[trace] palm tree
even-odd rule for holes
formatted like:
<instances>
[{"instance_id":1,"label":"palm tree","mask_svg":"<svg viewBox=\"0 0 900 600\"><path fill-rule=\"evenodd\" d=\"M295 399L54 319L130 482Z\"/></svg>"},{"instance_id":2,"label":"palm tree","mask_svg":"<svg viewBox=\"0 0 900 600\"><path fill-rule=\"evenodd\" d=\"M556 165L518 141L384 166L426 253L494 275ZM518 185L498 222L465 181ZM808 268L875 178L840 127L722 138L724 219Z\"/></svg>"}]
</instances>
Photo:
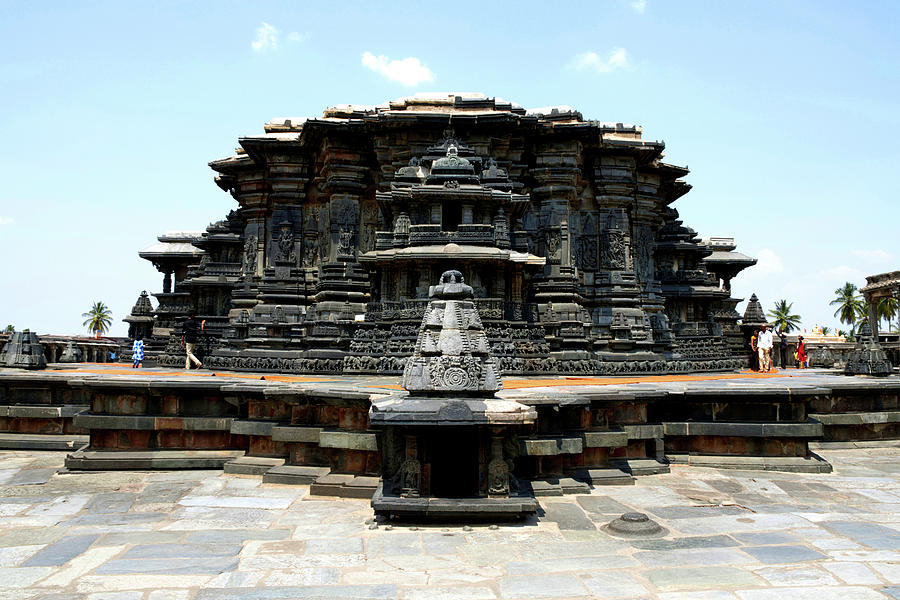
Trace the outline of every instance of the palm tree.
<instances>
[{"instance_id":1,"label":"palm tree","mask_svg":"<svg viewBox=\"0 0 900 600\"><path fill-rule=\"evenodd\" d=\"M99 338L101 334L105 333L108 331L112 321L112 314L107 306L102 301L97 301L92 306L90 311L82 314L87 319L82 323L85 326Z\"/></svg>"},{"instance_id":2,"label":"palm tree","mask_svg":"<svg viewBox=\"0 0 900 600\"><path fill-rule=\"evenodd\" d=\"M855 325L858 320L858 315L861 307L864 308L865 304L861 296L856 293L858 290L857 286L847 281L842 287L835 290L835 299L830 302L830 305L837 305L838 309L835 311L834 316L839 317L841 323L845 323L849 325Z\"/></svg>"},{"instance_id":3,"label":"palm tree","mask_svg":"<svg viewBox=\"0 0 900 600\"><path fill-rule=\"evenodd\" d=\"M831 332L831 328L827 326L822 326L821 329L822 335L827 336Z\"/></svg>"},{"instance_id":4,"label":"palm tree","mask_svg":"<svg viewBox=\"0 0 900 600\"><path fill-rule=\"evenodd\" d=\"M794 329L798 329L801 319L799 315L794 315L790 313L792 304L783 299L776 302L773 310L768 313L768 316L773 319L776 329L788 333Z\"/></svg>"},{"instance_id":5,"label":"palm tree","mask_svg":"<svg viewBox=\"0 0 900 600\"><path fill-rule=\"evenodd\" d=\"M879 299L879 300L876 306L876 313L879 320L886 320L888 324L888 331L891 327L891 322L898 314L898 298L891 296L887 296Z\"/></svg>"}]
</instances>

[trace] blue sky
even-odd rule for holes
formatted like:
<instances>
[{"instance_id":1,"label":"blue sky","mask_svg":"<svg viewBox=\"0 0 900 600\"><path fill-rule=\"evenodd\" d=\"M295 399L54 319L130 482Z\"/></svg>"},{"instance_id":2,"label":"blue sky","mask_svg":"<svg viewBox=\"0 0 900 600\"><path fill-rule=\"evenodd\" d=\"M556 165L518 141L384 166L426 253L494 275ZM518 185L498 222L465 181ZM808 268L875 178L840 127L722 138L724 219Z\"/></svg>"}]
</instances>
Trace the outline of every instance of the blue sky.
<instances>
[{"instance_id":1,"label":"blue sky","mask_svg":"<svg viewBox=\"0 0 900 600\"><path fill-rule=\"evenodd\" d=\"M141 290L161 291L163 277L136 254L165 230L200 230L236 206L214 183L207 162L231 154L239 136L261 132L263 123L277 116L319 116L327 106L344 103L372 104L425 91L478 91L529 107L569 104L591 118L640 124L645 138L666 140L668 162L690 166L693 190L675 204L685 221L702 236L735 236L739 250L761 260L732 284L737 296L756 292L768 310L780 298L791 300L805 327L837 324L827 303L844 280L862 285L866 275L900 268L896 171L900 133L900 4L891 2L780 1L734 2L600 0L594 2L424 3L154 2L140 5L116 2L0 2L0 324L59 334L83 332L81 314L96 300L107 302L116 318L112 334L125 335L125 317Z\"/></svg>"}]
</instances>

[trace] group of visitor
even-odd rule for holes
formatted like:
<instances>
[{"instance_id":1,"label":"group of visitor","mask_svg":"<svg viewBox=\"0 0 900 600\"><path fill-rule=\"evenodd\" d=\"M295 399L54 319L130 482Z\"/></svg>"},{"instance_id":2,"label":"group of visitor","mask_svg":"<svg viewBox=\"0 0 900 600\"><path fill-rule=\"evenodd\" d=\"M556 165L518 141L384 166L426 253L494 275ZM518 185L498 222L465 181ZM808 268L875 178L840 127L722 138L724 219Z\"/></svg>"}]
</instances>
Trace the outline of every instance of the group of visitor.
<instances>
[{"instance_id":1,"label":"group of visitor","mask_svg":"<svg viewBox=\"0 0 900 600\"><path fill-rule=\"evenodd\" d=\"M196 365L196 368L202 368L202 363L194 354L200 335L204 328L206 320L198 322L195 315L192 312L182 325L181 345L186 351L185 369L190 369L192 363ZM137 335L133 342L132 347L133 368L143 368L144 350L145 346L142 335Z\"/></svg>"},{"instance_id":2,"label":"group of visitor","mask_svg":"<svg viewBox=\"0 0 900 600\"><path fill-rule=\"evenodd\" d=\"M775 344L775 333L769 330L767 325L763 325L753 332L750 339L750 366L751 370L764 373L773 372L772 352ZM797 368L807 368L807 360L804 340L803 336L798 336L798 345L797 350L794 354L794 358ZM776 333L779 338L780 364L781 368L787 368L788 363L787 356L788 344L785 332L780 331Z\"/></svg>"}]
</instances>

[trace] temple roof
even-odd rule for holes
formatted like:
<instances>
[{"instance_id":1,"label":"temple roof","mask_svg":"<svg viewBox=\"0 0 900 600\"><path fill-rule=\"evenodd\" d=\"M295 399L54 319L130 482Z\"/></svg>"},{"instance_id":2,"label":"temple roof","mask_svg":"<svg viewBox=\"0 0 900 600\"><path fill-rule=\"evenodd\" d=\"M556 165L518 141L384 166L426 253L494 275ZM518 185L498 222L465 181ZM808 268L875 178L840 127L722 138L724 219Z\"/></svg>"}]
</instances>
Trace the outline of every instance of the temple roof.
<instances>
[{"instance_id":1,"label":"temple roof","mask_svg":"<svg viewBox=\"0 0 900 600\"><path fill-rule=\"evenodd\" d=\"M171 258L182 257L194 257L203 254L202 250L193 245L193 242L197 240L202 236L204 232L190 231L171 231L159 236L157 243L139 252L139 257L149 260L156 258L171 257Z\"/></svg>"}]
</instances>

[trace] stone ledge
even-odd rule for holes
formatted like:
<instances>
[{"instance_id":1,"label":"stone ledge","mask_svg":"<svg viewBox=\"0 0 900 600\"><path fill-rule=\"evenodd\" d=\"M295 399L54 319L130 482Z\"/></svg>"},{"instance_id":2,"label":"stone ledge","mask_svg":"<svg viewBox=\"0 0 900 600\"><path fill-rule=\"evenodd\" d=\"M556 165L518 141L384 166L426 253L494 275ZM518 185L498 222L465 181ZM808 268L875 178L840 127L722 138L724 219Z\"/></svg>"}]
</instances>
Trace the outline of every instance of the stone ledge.
<instances>
[{"instance_id":1,"label":"stone ledge","mask_svg":"<svg viewBox=\"0 0 900 600\"><path fill-rule=\"evenodd\" d=\"M841 413L817 414L811 414L810 417L816 419L826 426L839 425L855 425L876 424L895 423L900 422L900 411L879 411L875 412L863 412Z\"/></svg>"},{"instance_id":2,"label":"stone ledge","mask_svg":"<svg viewBox=\"0 0 900 600\"><path fill-rule=\"evenodd\" d=\"M320 433L323 429L319 427L292 426L282 425L277 425L272 428L271 436L273 441L286 442L309 443L318 443Z\"/></svg>"},{"instance_id":3,"label":"stone ledge","mask_svg":"<svg viewBox=\"0 0 900 600\"><path fill-rule=\"evenodd\" d=\"M808 445L811 450L832 450L862 448L888 448L895 447L900 448L900 439L895 439L891 440L873 440L845 441L841 442L831 441L810 442Z\"/></svg>"},{"instance_id":4,"label":"stone ledge","mask_svg":"<svg viewBox=\"0 0 900 600\"><path fill-rule=\"evenodd\" d=\"M291 485L308 485L320 477L326 475L330 472L330 468L326 467L316 467L289 465L282 465L273 467L267 470L263 477L263 483L269 483Z\"/></svg>"},{"instance_id":5,"label":"stone ledge","mask_svg":"<svg viewBox=\"0 0 900 600\"><path fill-rule=\"evenodd\" d=\"M425 497L421 498L404 498L384 493L380 482L372 498L371 504L376 514L392 517L419 519L450 520L520 519L537 511L540 506L533 496L523 494L506 498L466 498L462 499Z\"/></svg>"},{"instance_id":6,"label":"stone ledge","mask_svg":"<svg viewBox=\"0 0 900 600\"><path fill-rule=\"evenodd\" d=\"M350 474L340 474L330 473L319 477L310 484L310 495L371 499L381 479L375 476L365 476Z\"/></svg>"},{"instance_id":7,"label":"stone ledge","mask_svg":"<svg viewBox=\"0 0 900 600\"><path fill-rule=\"evenodd\" d=\"M0 433L0 449L11 450L76 450L89 444L91 438L87 435L63 434L31 434L9 433Z\"/></svg>"},{"instance_id":8,"label":"stone ledge","mask_svg":"<svg viewBox=\"0 0 900 600\"><path fill-rule=\"evenodd\" d=\"M652 458L628 458L624 459L613 459L609 461L612 467L635 476L640 476L670 473L670 469L668 464Z\"/></svg>"},{"instance_id":9,"label":"stone ledge","mask_svg":"<svg viewBox=\"0 0 900 600\"><path fill-rule=\"evenodd\" d=\"M230 432L234 434L271 437L273 428L277 423L272 421L250 420L240 420L236 419L231 422L230 428Z\"/></svg>"},{"instance_id":10,"label":"stone ledge","mask_svg":"<svg viewBox=\"0 0 900 600\"><path fill-rule=\"evenodd\" d=\"M584 445L589 448L602 447L610 448L627 446L628 442L628 434L623 430L621 431L588 431L584 432Z\"/></svg>"},{"instance_id":11,"label":"stone ledge","mask_svg":"<svg viewBox=\"0 0 900 600\"><path fill-rule=\"evenodd\" d=\"M564 454L580 454L583 450L583 442L581 437L559 437L557 438L529 439L520 439L519 443L521 454L528 456L552 456Z\"/></svg>"},{"instance_id":12,"label":"stone ledge","mask_svg":"<svg viewBox=\"0 0 900 600\"><path fill-rule=\"evenodd\" d=\"M362 433L339 431L334 431L322 430L319 435L319 446L325 448L333 448L353 450L375 451L379 451L378 436L374 433Z\"/></svg>"},{"instance_id":13,"label":"stone ledge","mask_svg":"<svg viewBox=\"0 0 900 600\"><path fill-rule=\"evenodd\" d=\"M130 470L164 470L187 469L222 469L225 463L244 455L242 450L160 450L148 451L98 451L80 450L67 456L65 464L68 469L75 471Z\"/></svg>"},{"instance_id":14,"label":"stone ledge","mask_svg":"<svg viewBox=\"0 0 900 600\"><path fill-rule=\"evenodd\" d=\"M805 437L809 438L820 437L824 434L824 429L821 423L813 421L798 423L759 423L737 422L691 422L663 422L664 436L712 436L735 437Z\"/></svg>"},{"instance_id":15,"label":"stone ledge","mask_svg":"<svg viewBox=\"0 0 900 600\"><path fill-rule=\"evenodd\" d=\"M568 494L590 494L590 486L586 482L570 477L562 477L558 478L544 478L520 482L520 488L525 492L537 497L562 496Z\"/></svg>"},{"instance_id":16,"label":"stone ledge","mask_svg":"<svg viewBox=\"0 0 900 600\"><path fill-rule=\"evenodd\" d=\"M274 467L282 466L285 459L281 458L248 456L242 456L224 464L224 472L230 474L259 475L261 476Z\"/></svg>"},{"instance_id":17,"label":"stone ledge","mask_svg":"<svg viewBox=\"0 0 900 600\"><path fill-rule=\"evenodd\" d=\"M67 418L72 417L77 414L90 409L90 406L84 405L68 405L52 406L30 405L14 405L8 405L0 406L0 417L23 418Z\"/></svg>"},{"instance_id":18,"label":"stone ledge","mask_svg":"<svg viewBox=\"0 0 900 600\"><path fill-rule=\"evenodd\" d=\"M630 474L620 469L612 468L586 468L577 470L573 475L574 479L586 481L592 486L631 485L635 485L635 478Z\"/></svg>"},{"instance_id":19,"label":"stone ledge","mask_svg":"<svg viewBox=\"0 0 900 600\"><path fill-rule=\"evenodd\" d=\"M832 472L832 467L827 461L811 452L809 457L778 457L697 455L679 454L666 455L673 464L687 464L693 466L709 467L724 469L737 469L813 473L828 473Z\"/></svg>"},{"instance_id":20,"label":"stone ledge","mask_svg":"<svg viewBox=\"0 0 900 600\"><path fill-rule=\"evenodd\" d=\"M79 414L72 418L75 427L87 430L97 429L132 430L219 430L230 431L231 425L234 419L230 417L196 417L162 416L103 415L92 414Z\"/></svg>"}]
</instances>

